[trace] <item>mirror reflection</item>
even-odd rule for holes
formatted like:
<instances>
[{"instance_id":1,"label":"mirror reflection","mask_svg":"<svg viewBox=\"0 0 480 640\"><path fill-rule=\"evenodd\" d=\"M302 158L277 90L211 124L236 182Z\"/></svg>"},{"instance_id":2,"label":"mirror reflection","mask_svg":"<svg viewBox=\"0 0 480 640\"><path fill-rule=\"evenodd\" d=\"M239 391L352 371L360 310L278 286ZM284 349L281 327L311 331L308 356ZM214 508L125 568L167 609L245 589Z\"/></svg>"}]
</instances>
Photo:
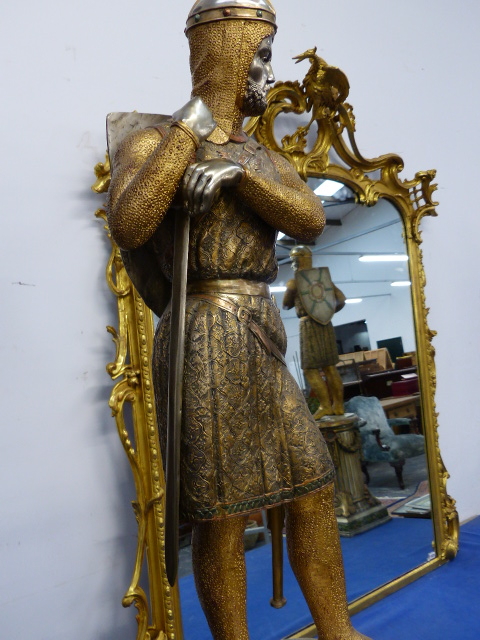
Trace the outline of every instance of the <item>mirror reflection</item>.
<instances>
[{"instance_id":1,"label":"mirror reflection","mask_svg":"<svg viewBox=\"0 0 480 640\"><path fill-rule=\"evenodd\" d=\"M345 294L346 304L332 318L339 358L336 368L342 380L346 414L355 414L355 423L348 433L334 436L324 431L337 467L337 492L336 511L342 542L349 600L354 600L431 559L434 533L431 520L428 476L417 373L416 346L411 296L409 266L401 218L391 203L381 199L373 208L357 205L354 192L338 183L332 185L319 178L309 178L309 186L323 199L327 222L324 233L311 245L313 267L328 267L333 283ZM288 604L278 611L269 605L272 594L271 549L265 513L252 514L245 538L248 582L248 603L253 639L285 637L310 623L309 613L284 555L284 593ZM191 564L190 532L188 527L181 531L180 590L185 638L198 640L211 638L195 592ZM299 318L293 309L281 311L288 338L287 365L305 393L313 414L318 409L318 401L301 368ZM279 237L277 241L278 278L271 288L281 309L287 282L294 277L290 252L297 245L293 238Z\"/></svg>"}]
</instances>

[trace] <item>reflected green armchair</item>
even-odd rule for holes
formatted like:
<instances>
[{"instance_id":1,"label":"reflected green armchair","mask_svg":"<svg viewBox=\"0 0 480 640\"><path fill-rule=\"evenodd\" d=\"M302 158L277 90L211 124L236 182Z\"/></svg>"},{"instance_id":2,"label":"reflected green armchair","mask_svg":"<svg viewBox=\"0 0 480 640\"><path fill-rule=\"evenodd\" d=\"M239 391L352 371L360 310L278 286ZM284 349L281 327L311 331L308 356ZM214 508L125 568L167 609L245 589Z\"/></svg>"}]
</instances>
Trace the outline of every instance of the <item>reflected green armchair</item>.
<instances>
[{"instance_id":1,"label":"reflected green armchair","mask_svg":"<svg viewBox=\"0 0 480 640\"><path fill-rule=\"evenodd\" d=\"M425 450L425 444L423 435L409 434L396 435L390 425L386 417L380 402L376 397L357 396L345 402L345 411L356 414L365 423L360 429L362 441L362 457L364 463L385 461L389 463L395 470L400 489L405 489L403 478L403 469L406 459L423 454ZM370 478L365 463L363 469L368 483Z\"/></svg>"}]
</instances>

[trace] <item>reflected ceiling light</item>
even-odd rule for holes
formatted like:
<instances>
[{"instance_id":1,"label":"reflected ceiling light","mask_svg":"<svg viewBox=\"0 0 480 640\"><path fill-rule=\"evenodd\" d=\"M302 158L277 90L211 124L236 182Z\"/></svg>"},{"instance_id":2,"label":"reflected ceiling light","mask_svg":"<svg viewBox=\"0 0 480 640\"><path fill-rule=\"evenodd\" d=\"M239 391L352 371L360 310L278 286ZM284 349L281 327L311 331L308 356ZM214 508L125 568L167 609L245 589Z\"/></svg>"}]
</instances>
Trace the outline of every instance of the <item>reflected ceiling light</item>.
<instances>
[{"instance_id":1,"label":"reflected ceiling light","mask_svg":"<svg viewBox=\"0 0 480 640\"><path fill-rule=\"evenodd\" d=\"M379 255L381 254L376 255L372 254L373 255L363 255L359 257L359 261L364 262L403 262L408 261L408 256L404 254L387 254Z\"/></svg>"},{"instance_id":2,"label":"reflected ceiling light","mask_svg":"<svg viewBox=\"0 0 480 640\"><path fill-rule=\"evenodd\" d=\"M392 288L393 287L406 287L411 286L411 282L409 281L395 281L391 283Z\"/></svg>"},{"instance_id":3,"label":"reflected ceiling light","mask_svg":"<svg viewBox=\"0 0 480 640\"><path fill-rule=\"evenodd\" d=\"M336 193L343 188L344 184L331 180L326 180L318 186L314 191L315 194L319 196L332 196Z\"/></svg>"},{"instance_id":4,"label":"reflected ceiling light","mask_svg":"<svg viewBox=\"0 0 480 640\"><path fill-rule=\"evenodd\" d=\"M352 304L361 303L363 299L361 298L348 298L344 301L348 304Z\"/></svg>"},{"instance_id":5,"label":"reflected ceiling light","mask_svg":"<svg viewBox=\"0 0 480 640\"><path fill-rule=\"evenodd\" d=\"M286 290L286 286L271 286L270 288L270 292L272 293L276 293L285 292Z\"/></svg>"},{"instance_id":6,"label":"reflected ceiling light","mask_svg":"<svg viewBox=\"0 0 480 640\"><path fill-rule=\"evenodd\" d=\"M278 232L277 237L277 241L281 240L282 239L285 237L285 234L281 232Z\"/></svg>"}]
</instances>

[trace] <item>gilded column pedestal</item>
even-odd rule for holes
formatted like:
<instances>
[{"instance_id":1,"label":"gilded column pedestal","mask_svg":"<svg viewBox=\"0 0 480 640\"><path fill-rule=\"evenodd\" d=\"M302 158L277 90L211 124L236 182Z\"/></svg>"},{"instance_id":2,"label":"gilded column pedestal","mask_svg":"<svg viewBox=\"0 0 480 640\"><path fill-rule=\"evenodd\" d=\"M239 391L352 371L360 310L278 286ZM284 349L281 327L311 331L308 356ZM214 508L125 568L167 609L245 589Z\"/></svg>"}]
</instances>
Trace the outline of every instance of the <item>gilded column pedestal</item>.
<instances>
[{"instance_id":1,"label":"gilded column pedestal","mask_svg":"<svg viewBox=\"0 0 480 640\"><path fill-rule=\"evenodd\" d=\"M387 510L378 499L372 495L365 484L361 467L361 438L358 427L358 416L352 413L339 416L323 416L317 423L327 443L331 456L336 468L335 493L335 509L340 535L350 537L373 528L392 519Z\"/></svg>"}]
</instances>

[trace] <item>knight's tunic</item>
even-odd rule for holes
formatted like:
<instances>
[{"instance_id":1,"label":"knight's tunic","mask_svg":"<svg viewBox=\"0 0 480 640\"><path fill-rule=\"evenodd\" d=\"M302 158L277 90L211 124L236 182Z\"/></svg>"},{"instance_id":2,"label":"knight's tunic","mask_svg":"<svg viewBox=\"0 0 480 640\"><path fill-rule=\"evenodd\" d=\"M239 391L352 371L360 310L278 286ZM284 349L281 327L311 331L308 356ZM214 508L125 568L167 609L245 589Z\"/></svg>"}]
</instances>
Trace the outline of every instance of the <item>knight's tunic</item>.
<instances>
[{"instance_id":1,"label":"knight's tunic","mask_svg":"<svg viewBox=\"0 0 480 640\"><path fill-rule=\"evenodd\" d=\"M183 417L181 445L181 513L189 520L208 519L250 511L287 501L322 487L333 480L333 468L325 443L306 405L304 398L285 365L268 353L258 339L236 315L201 297L187 296ZM234 190L224 189L211 211L191 220L188 271L188 279L191 289L199 281L225 279L271 283L276 277L275 241L276 231L250 208ZM242 164L247 156L249 171L260 171L264 176L280 181L271 153L250 139L245 143L230 143L220 146L205 142L197 152L197 161L224 156ZM154 344L153 367L158 419L162 448L165 452L166 430L168 361L170 313L168 307L158 324ZM286 349L286 337L277 307L270 298L259 295L229 295L224 292L217 294L250 311L253 318L284 355ZM165 276L171 281L174 209L172 206L152 240Z\"/></svg>"}]
</instances>

